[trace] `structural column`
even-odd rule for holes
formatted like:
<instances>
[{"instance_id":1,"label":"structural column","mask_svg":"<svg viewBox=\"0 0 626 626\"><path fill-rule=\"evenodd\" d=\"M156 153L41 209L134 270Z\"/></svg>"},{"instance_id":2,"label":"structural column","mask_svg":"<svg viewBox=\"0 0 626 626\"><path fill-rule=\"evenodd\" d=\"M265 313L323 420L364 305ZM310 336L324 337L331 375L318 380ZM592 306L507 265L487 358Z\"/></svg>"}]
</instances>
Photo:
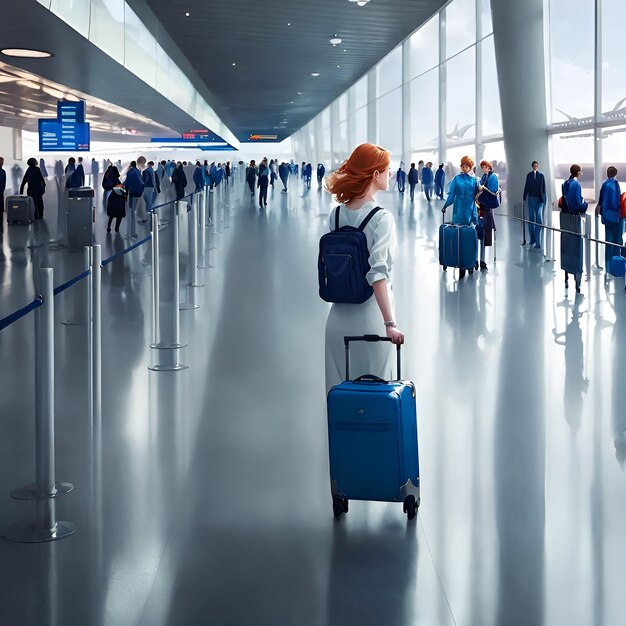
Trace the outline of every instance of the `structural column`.
<instances>
[{"instance_id":1,"label":"structural column","mask_svg":"<svg viewBox=\"0 0 626 626\"><path fill-rule=\"evenodd\" d=\"M491 3L493 23L495 51L501 103L504 138L508 174L507 185L509 207L522 200L525 175L530 169L532 160L540 161L542 171L546 174L550 172L547 124L545 55L544 44L544 6L542 1L522 2L518 0L499 0ZM552 187L550 182L546 181L549 204Z\"/></svg>"}]
</instances>

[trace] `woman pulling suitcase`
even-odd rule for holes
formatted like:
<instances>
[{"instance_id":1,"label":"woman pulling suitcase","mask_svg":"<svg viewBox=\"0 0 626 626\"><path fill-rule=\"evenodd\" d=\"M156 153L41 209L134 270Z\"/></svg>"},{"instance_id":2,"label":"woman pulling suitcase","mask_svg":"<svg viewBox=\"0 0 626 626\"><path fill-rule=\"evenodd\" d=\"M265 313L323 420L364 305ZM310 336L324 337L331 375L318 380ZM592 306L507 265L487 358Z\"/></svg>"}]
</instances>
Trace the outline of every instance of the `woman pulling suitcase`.
<instances>
[{"instance_id":1,"label":"woman pulling suitcase","mask_svg":"<svg viewBox=\"0 0 626 626\"><path fill-rule=\"evenodd\" d=\"M326 349L326 391L344 379L345 365L344 336L359 335L380 335L384 331L394 344L404 343L404 334L396 327L393 294L391 283L391 269L398 252L394 217L389 211L380 208L363 228L367 241L369 268L365 277L374 293L362 303L333 303L327 319L325 343ZM331 231L343 226L359 227L377 206L374 197L377 191L388 190L390 158L390 152L374 144L362 144L355 149L350 157L334 172L328 176L325 182L326 188L341 204L330 214L329 227ZM387 380L393 379L392 368L392 352L386 343L361 343L354 346L351 351L351 369L355 376L371 373Z\"/></svg>"}]
</instances>

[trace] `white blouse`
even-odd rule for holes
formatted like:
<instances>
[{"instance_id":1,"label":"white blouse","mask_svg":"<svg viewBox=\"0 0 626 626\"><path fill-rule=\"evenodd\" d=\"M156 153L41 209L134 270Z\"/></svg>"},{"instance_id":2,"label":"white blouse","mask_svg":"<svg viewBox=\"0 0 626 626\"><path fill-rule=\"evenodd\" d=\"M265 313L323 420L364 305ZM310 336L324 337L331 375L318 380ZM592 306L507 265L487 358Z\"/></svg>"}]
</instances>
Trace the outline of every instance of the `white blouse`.
<instances>
[{"instance_id":1,"label":"white blouse","mask_svg":"<svg viewBox=\"0 0 626 626\"><path fill-rule=\"evenodd\" d=\"M391 272L393 263L398 254L398 249L394 216L388 211L384 209L377 212L364 229L368 245L370 270L366 277L367 281L371 285L378 280L385 279L391 284ZM340 210L339 227L348 225L356 228L378 204L371 200L358 209L353 210L341 205ZM335 230L335 208L330 212L329 221L329 230Z\"/></svg>"}]
</instances>

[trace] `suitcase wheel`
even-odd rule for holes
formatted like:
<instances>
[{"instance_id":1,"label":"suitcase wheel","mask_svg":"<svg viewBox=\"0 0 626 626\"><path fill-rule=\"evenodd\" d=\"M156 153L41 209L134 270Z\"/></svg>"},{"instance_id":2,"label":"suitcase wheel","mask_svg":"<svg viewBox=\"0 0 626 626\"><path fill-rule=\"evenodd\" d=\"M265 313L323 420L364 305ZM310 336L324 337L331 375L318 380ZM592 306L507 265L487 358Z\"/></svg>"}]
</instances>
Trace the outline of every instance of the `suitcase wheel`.
<instances>
[{"instance_id":1,"label":"suitcase wheel","mask_svg":"<svg viewBox=\"0 0 626 626\"><path fill-rule=\"evenodd\" d=\"M474 269L472 268L468 270L470 276L471 275L472 275L474 271Z\"/></svg>"},{"instance_id":2,"label":"suitcase wheel","mask_svg":"<svg viewBox=\"0 0 626 626\"><path fill-rule=\"evenodd\" d=\"M333 512L335 518L339 518L343 513L347 513L349 509L348 500L344 498L338 497L333 497Z\"/></svg>"},{"instance_id":3,"label":"suitcase wheel","mask_svg":"<svg viewBox=\"0 0 626 626\"><path fill-rule=\"evenodd\" d=\"M412 495L406 497L403 503L403 510L407 515L408 520L415 518L417 510L418 504L414 496Z\"/></svg>"},{"instance_id":4,"label":"suitcase wheel","mask_svg":"<svg viewBox=\"0 0 626 626\"><path fill-rule=\"evenodd\" d=\"M447 271L447 265L446 267L444 264L443 269L444 272Z\"/></svg>"},{"instance_id":5,"label":"suitcase wheel","mask_svg":"<svg viewBox=\"0 0 626 626\"><path fill-rule=\"evenodd\" d=\"M477 260L474 267L475 270L478 270L479 268L479 263Z\"/></svg>"}]
</instances>

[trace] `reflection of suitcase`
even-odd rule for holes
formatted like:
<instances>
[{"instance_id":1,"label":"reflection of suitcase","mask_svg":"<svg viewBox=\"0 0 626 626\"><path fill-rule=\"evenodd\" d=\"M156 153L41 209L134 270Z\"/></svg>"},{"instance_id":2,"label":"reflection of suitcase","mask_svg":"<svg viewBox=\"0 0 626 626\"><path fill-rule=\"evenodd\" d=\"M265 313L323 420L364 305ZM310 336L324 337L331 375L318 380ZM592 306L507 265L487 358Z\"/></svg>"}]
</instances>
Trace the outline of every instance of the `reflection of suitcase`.
<instances>
[{"instance_id":1,"label":"reflection of suitcase","mask_svg":"<svg viewBox=\"0 0 626 626\"><path fill-rule=\"evenodd\" d=\"M329 392L327 401L330 469L334 516L338 517L348 511L348 500L371 500L391 502L403 502L405 511L410 519L414 517L420 502L420 492L415 390L413 383L399 380L388 382L371 375L362 376L353 381L349 380L349 341L390 341L387 337L381 338L373 334L361 337L346 337L346 381L334 386ZM397 346L398 374L400 379L400 347Z\"/></svg>"},{"instance_id":2,"label":"reflection of suitcase","mask_svg":"<svg viewBox=\"0 0 626 626\"><path fill-rule=\"evenodd\" d=\"M14 195L7 197L6 201L7 223L30 223L34 220L35 212L35 207L33 198L27 195Z\"/></svg>"},{"instance_id":3,"label":"reflection of suitcase","mask_svg":"<svg viewBox=\"0 0 626 626\"><path fill-rule=\"evenodd\" d=\"M441 225L439 229L439 261L445 271L449 267L458 268L472 271L478 268L477 257L478 259L478 241L476 229L472 226L462 225L455 225L447 223Z\"/></svg>"},{"instance_id":4,"label":"reflection of suitcase","mask_svg":"<svg viewBox=\"0 0 626 626\"><path fill-rule=\"evenodd\" d=\"M561 269L568 273L577 274L577 282L579 282L578 275L581 275L583 270L583 245L582 228L583 216L579 214L574 214L561 212L560 217L560 226L562 230L570 232L565 233L561 233ZM581 233L581 235L569 234L571 233Z\"/></svg>"}]
</instances>

